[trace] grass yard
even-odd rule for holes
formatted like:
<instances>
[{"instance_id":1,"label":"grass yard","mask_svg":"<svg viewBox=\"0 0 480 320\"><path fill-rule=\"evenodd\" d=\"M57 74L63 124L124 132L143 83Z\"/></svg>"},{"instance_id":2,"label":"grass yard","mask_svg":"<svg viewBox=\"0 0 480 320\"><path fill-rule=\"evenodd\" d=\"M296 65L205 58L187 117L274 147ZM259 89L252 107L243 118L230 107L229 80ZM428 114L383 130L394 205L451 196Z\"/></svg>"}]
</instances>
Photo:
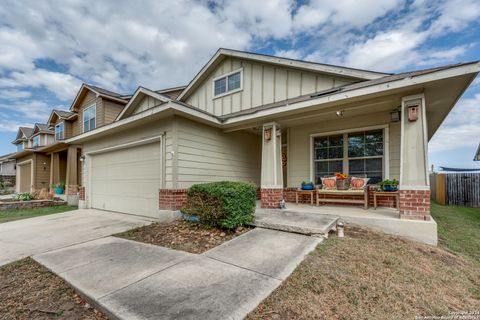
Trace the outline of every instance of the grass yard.
<instances>
[{"instance_id":1,"label":"grass yard","mask_svg":"<svg viewBox=\"0 0 480 320\"><path fill-rule=\"evenodd\" d=\"M79 296L64 281L30 258L26 258L1 267L0 270L0 319L67 319L78 320L82 319L97 320L105 320L108 318L100 312L93 308Z\"/></svg>"},{"instance_id":2,"label":"grass yard","mask_svg":"<svg viewBox=\"0 0 480 320\"><path fill-rule=\"evenodd\" d=\"M452 252L457 253L480 262L480 208L469 208L457 206L442 206L432 202L432 209L431 213L438 226L439 245L444 248Z\"/></svg>"},{"instance_id":3,"label":"grass yard","mask_svg":"<svg viewBox=\"0 0 480 320\"><path fill-rule=\"evenodd\" d=\"M62 206L42 207L37 208L27 209L16 209L6 210L0 211L0 223L3 223L23 219L47 215L64 212L70 211L78 209L78 206L71 206L66 205Z\"/></svg>"},{"instance_id":4,"label":"grass yard","mask_svg":"<svg viewBox=\"0 0 480 320\"><path fill-rule=\"evenodd\" d=\"M438 248L378 233L352 228L346 229L346 238L331 237L320 245L316 249L294 272L282 285L249 315L249 319L413 319L417 316L444 315L451 311L461 311L480 312L480 262L479 258L480 210L457 207L443 207L433 204L432 213L438 224L440 243Z\"/></svg>"}]
</instances>

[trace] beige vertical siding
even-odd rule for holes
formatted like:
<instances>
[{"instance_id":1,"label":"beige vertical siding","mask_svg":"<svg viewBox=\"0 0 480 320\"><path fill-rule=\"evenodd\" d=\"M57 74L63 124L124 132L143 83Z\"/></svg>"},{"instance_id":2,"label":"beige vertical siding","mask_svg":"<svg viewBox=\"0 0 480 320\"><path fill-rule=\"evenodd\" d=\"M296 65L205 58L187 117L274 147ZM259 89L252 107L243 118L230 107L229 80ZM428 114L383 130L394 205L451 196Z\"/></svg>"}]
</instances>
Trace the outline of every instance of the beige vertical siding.
<instances>
[{"instance_id":1,"label":"beige vertical siding","mask_svg":"<svg viewBox=\"0 0 480 320\"><path fill-rule=\"evenodd\" d=\"M150 96L145 96L137 105L137 106L134 111L133 114L137 114L153 107L161 104L161 101L154 98Z\"/></svg>"},{"instance_id":2,"label":"beige vertical siding","mask_svg":"<svg viewBox=\"0 0 480 320\"><path fill-rule=\"evenodd\" d=\"M261 161L261 136L246 132L224 133L220 130L185 119L178 118L177 126L178 138L178 188L185 188L190 186L195 183L200 183L225 180L242 181L251 181L259 185L260 181Z\"/></svg>"},{"instance_id":3,"label":"beige vertical siding","mask_svg":"<svg viewBox=\"0 0 480 320\"><path fill-rule=\"evenodd\" d=\"M353 82L354 80L317 73L307 72L291 68L280 67L268 64L263 64L247 60L243 60L228 58L223 61L197 88L185 101L190 104L219 116L287 99L292 98L343 85ZM213 90L213 79L222 75L239 69L243 70L243 90L232 94L217 98L212 98Z\"/></svg>"},{"instance_id":4,"label":"beige vertical siding","mask_svg":"<svg viewBox=\"0 0 480 320\"><path fill-rule=\"evenodd\" d=\"M34 160L34 182L33 184L35 189L49 188L50 176L50 167L51 161L50 156L45 154L35 153Z\"/></svg>"},{"instance_id":5,"label":"beige vertical siding","mask_svg":"<svg viewBox=\"0 0 480 320\"><path fill-rule=\"evenodd\" d=\"M173 165L172 160L172 154L168 153L173 150L172 142L173 144L172 134L173 126L172 124L173 118L169 118L161 121L152 122L136 127L136 128L111 135L103 138L99 138L93 141L85 142L83 146L83 154L93 151L109 147L114 147L123 144L137 141L161 135L166 132L165 142L166 156L164 154L166 171L165 176L165 185L168 189L174 187L173 182L172 169Z\"/></svg>"},{"instance_id":6,"label":"beige vertical siding","mask_svg":"<svg viewBox=\"0 0 480 320\"><path fill-rule=\"evenodd\" d=\"M325 132L331 132L341 130L346 130L381 125L388 125L389 129L389 175L391 179L399 179L400 169L400 123L390 123L390 116L389 111L352 118L346 118L292 127L288 128L288 138L287 183L289 187L296 187L300 185L302 181L310 181L310 135Z\"/></svg>"}]
</instances>

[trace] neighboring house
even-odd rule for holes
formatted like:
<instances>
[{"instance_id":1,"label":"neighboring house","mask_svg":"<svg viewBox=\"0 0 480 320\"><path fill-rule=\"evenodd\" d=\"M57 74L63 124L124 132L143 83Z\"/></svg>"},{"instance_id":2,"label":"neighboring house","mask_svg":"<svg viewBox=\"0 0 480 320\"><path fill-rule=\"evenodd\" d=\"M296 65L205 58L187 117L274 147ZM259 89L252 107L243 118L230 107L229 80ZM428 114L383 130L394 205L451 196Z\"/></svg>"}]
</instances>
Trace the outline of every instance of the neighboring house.
<instances>
[{"instance_id":1,"label":"neighboring house","mask_svg":"<svg viewBox=\"0 0 480 320\"><path fill-rule=\"evenodd\" d=\"M11 157L15 154L11 153L6 155L0 156L0 177L11 176L15 176L16 174L16 162L14 158Z\"/></svg>"},{"instance_id":2,"label":"neighboring house","mask_svg":"<svg viewBox=\"0 0 480 320\"><path fill-rule=\"evenodd\" d=\"M476 154L474 158L474 161L480 161L480 143L477 149Z\"/></svg>"},{"instance_id":3,"label":"neighboring house","mask_svg":"<svg viewBox=\"0 0 480 320\"><path fill-rule=\"evenodd\" d=\"M284 196L303 181L313 181L318 185L321 177L341 171L353 175L366 175L374 183L387 178L400 180L400 216L404 219L430 220L427 143L480 69L478 61L398 74L382 73L229 50L220 49L176 98L166 93L139 87L113 123L68 139L66 143L82 145L85 158L81 199L86 207L165 218L183 205L187 190L192 184L223 180L253 181L259 187L263 207L276 207Z\"/></svg>"}]
</instances>

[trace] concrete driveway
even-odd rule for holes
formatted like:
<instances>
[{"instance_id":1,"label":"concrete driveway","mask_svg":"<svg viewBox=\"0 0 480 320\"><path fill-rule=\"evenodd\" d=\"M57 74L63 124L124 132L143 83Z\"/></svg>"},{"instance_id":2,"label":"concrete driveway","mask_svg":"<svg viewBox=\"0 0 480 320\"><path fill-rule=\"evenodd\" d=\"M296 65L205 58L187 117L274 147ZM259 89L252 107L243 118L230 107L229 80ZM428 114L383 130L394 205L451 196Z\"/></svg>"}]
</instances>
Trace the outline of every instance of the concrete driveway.
<instances>
[{"instance_id":1,"label":"concrete driveway","mask_svg":"<svg viewBox=\"0 0 480 320\"><path fill-rule=\"evenodd\" d=\"M110 212L91 209L81 209L73 211L0 224L0 266L26 257L100 238L141 226L150 224L154 221L149 218Z\"/></svg>"}]
</instances>

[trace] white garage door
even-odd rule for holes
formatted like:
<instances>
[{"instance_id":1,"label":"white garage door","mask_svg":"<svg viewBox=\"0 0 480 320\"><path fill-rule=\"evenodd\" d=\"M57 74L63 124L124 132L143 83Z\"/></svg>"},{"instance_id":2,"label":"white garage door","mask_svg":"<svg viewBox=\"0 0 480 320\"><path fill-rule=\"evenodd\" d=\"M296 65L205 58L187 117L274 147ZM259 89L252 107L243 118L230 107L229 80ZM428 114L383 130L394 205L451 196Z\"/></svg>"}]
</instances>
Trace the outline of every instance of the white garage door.
<instances>
[{"instance_id":1,"label":"white garage door","mask_svg":"<svg viewBox=\"0 0 480 320\"><path fill-rule=\"evenodd\" d=\"M145 216L155 217L159 217L159 206L160 170L160 142L137 146L94 155L91 157L91 205L93 208Z\"/></svg>"}]
</instances>

